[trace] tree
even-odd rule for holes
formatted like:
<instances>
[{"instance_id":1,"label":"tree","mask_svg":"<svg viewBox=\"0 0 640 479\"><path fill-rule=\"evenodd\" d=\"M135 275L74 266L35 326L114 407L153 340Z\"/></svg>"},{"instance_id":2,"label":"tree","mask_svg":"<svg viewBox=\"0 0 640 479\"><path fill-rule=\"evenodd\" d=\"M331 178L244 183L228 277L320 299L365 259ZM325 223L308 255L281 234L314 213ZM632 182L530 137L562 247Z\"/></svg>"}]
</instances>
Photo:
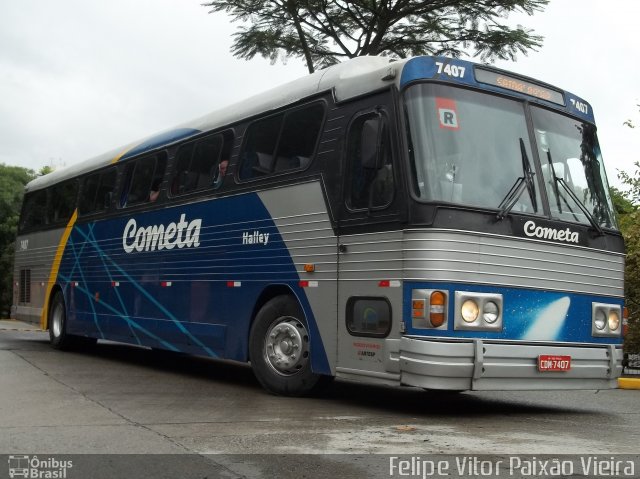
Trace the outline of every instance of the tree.
<instances>
[{"instance_id":1,"label":"tree","mask_svg":"<svg viewBox=\"0 0 640 479\"><path fill-rule=\"evenodd\" d=\"M38 176L43 176L48 174L54 171L54 168L48 165L44 165L46 166L41 167L39 171L38 172Z\"/></svg>"},{"instance_id":2,"label":"tree","mask_svg":"<svg viewBox=\"0 0 640 479\"><path fill-rule=\"evenodd\" d=\"M625 338L625 352L640 353L640 205L640 162L635 163L636 171L632 175L620 170L619 177L622 183L630 189L624 192L611 188L612 197L625 243L627 253L625 267L625 302L629 312L629 319L628 332Z\"/></svg>"},{"instance_id":3,"label":"tree","mask_svg":"<svg viewBox=\"0 0 640 479\"><path fill-rule=\"evenodd\" d=\"M415 55L446 55L457 57L467 51L486 61L497 59L515 59L516 55L541 46L542 37L520 26L513 29L503 22L510 13L521 12L531 15L544 9L549 0L367 0L345 1L310 0L213 0L202 5L211 8L210 13L225 12L238 21L245 23L234 34L232 53L239 58L250 59L260 54L274 62L279 58L300 57L304 59L310 73L348 58L367 55L385 55L402 58Z\"/></svg>"},{"instance_id":4,"label":"tree","mask_svg":"<svg viewBox=\"0 0 640 479\"><path fill-rule=\"evenodd\" d=\"M7 318L12 302L12 291L14 246L24 187L35 176L34 171L15 166L8 166L0 163L0 318Z\"/></svg>"},{"instance_id":5,"label":"tree","mask_svg":"<svg viewBox=\"0 0 640 479\"><path fill-rule=\"evenodd\" d=\"M631 128L635 128L636 127L634 123L633 124L633 120L629 119L630 120L626 120L623 124ZM638 109L640 110L640 104L637 104Z\"/></svg>"}]
</instances>

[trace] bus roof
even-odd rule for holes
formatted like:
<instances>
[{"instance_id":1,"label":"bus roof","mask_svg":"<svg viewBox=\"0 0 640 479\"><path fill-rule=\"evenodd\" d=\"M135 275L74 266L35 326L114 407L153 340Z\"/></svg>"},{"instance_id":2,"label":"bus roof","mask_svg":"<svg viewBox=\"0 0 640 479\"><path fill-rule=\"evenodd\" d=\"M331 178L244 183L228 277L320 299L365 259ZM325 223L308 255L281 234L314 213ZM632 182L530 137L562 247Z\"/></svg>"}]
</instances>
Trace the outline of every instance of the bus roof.
<instances>
[{"instance_id":1,"label":"bus roof","mask_svg":"<svg viewBox=\"0 0 640 479\"><path fill-rule=\"evenodd\" d=\"M163 147L198 134L234 124L245 119L289 105L322 92L332 91L337 103L387 87L392 81L400 89L414 81L429 79L465 85L519 97L555 108L590 122L594 121L590 105L579 97L539 81L501 70L463 60L441 57L417 57L397 61L381 56L365 56L352 59L282 85L160 133L155 134L103 154L37 178L26 185L25 191L34 191L137 155Z\"/></svg>"}]
</instances>

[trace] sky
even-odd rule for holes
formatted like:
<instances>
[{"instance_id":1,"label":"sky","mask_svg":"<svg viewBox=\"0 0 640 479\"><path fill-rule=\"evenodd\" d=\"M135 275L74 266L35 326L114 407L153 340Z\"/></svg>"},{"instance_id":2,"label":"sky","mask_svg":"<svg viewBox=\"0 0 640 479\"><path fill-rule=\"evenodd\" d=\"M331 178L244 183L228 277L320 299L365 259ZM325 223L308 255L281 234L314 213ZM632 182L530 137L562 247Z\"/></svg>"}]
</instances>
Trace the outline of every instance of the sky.
<instances>
[{"instance_id":1,"label":"sky","mask_svg":"<svg viewBox=\"0 0 640 479\"><path fill-rule=\"evenodd\" d=\"M38 169L46 165L59 168L90 158L218 109L308 73L302 61L294 59L273 64L261 58L248 61L235 59L230 52L231 36L238 26L222 13L210 14L200 0L112 0L105 2L78 0L29 0L3 1L0 19L0 163ZM495 62L496 66L539 79L570 91L590 102L594 111L610 184L621 187L616 170L634 171L633 163L640 160L640 128L630 129L622 124L630 118L640 126L640 63L635 60L640 44L635 24L640 16L640 0L551 0L545 11L532 16L510 16L509 22L531 28L546 38L540 51L518 56L517 62Z\"/></svg>"}]
</instances>

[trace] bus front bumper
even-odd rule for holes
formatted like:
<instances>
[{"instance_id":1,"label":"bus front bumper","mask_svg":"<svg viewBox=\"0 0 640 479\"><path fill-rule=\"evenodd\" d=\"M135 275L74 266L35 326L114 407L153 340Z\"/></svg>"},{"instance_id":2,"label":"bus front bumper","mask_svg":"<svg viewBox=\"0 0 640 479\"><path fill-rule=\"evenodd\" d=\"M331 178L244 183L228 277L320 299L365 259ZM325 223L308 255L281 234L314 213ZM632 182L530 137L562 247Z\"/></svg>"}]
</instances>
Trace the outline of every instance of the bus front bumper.
<instances>
[{"instance_id":1,"label":"bus front bumper","mask_svg":"<svg viewBox=\"0 0 640 479\"><path fill-rule=\"evenodd\" d=\"M617 378L621 375L623 354L621 345L584 345L506 342L493 342L485 340L446 340L431 338L404 337L400 340L399 363L402 384L430 389L445 390L531 390L574 389L608 389L617 387ZM543 355L571 356L571 365L568 371L542 372L538 370L538 358Z\"/></svg>"}]
</instances>

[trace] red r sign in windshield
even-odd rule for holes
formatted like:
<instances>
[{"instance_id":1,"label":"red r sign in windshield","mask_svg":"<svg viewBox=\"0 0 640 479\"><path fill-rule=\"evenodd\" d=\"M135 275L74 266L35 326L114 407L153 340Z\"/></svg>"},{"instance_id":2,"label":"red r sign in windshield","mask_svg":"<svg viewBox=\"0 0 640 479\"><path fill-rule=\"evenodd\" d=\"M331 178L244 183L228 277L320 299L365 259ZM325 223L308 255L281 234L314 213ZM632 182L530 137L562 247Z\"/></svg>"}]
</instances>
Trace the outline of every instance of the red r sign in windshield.
<instances>
[{"instance_id":1,"label":"red r sign in windshield","mask_svg":"<svg viewBox=\"0 0 640 479\"><path fill-rule=\"evenodd\" d=\"M459 128L458 118L455 101L451 99L436 97L436 107L438 114L440 128L458 130Z\"/></svg>"}]
</instances>

